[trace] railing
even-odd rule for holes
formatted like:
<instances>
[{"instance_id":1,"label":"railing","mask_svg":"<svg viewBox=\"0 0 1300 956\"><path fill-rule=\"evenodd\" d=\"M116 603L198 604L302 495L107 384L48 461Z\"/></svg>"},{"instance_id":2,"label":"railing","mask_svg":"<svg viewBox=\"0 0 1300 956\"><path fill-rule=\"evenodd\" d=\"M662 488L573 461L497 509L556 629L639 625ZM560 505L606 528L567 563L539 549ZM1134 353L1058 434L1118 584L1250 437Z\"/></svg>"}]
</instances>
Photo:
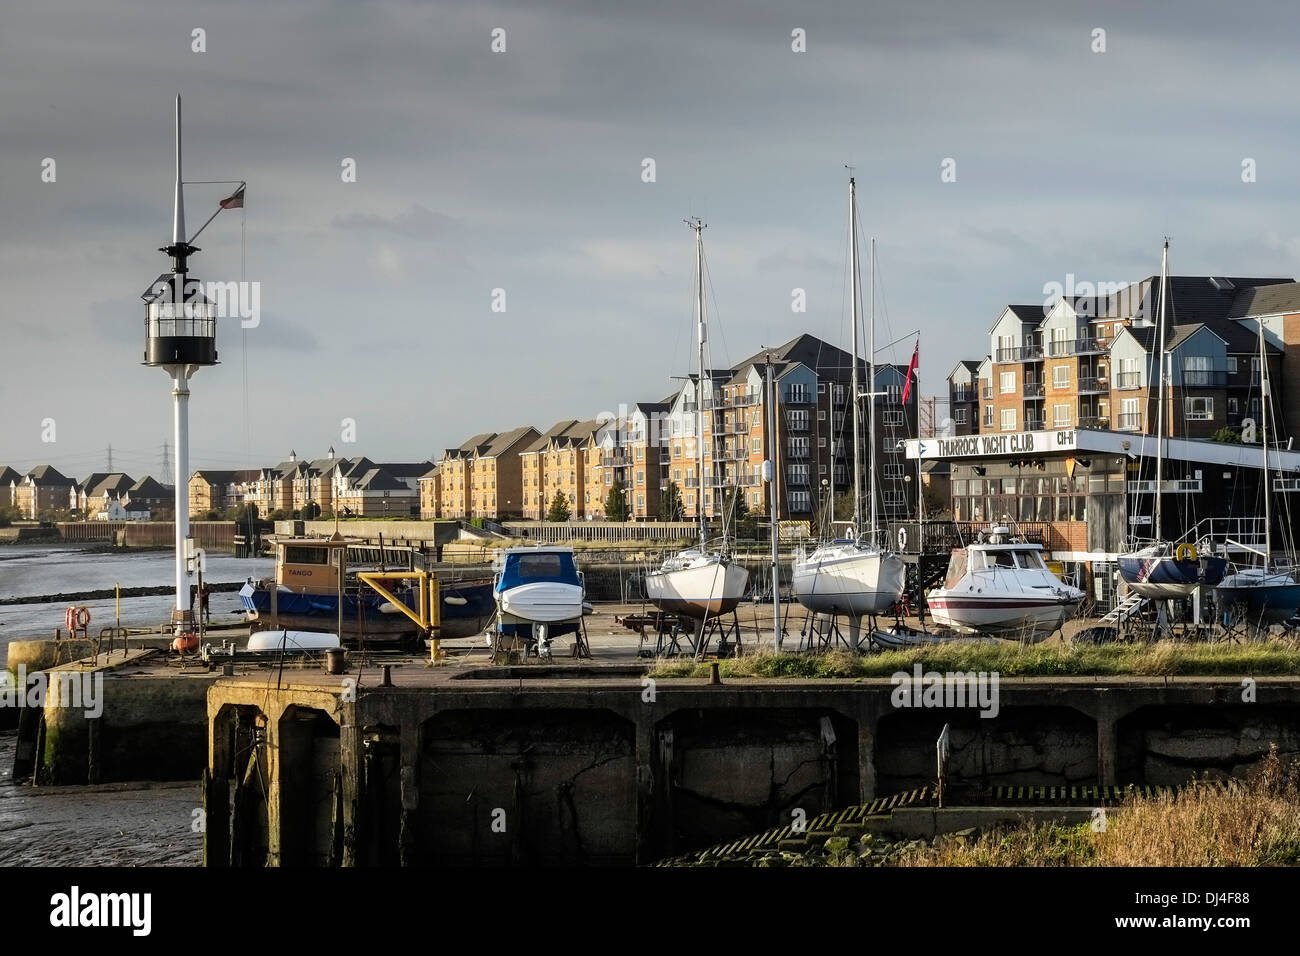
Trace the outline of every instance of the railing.
<instances>
[{"instance_id":1,"label":"railing","mask_svg":"<svg viewBox=\"0 0 1300 956\"><path fill-rule=\"evenodd\" d=\"M1180 541L1194 542L1201 550L1261 552L1265 539L1264 519L1260 517L1213 517L1203 519L1191 528Z\"/></svg>"},{"instance_id":2,"label":"railing","mask_svg":"<svg viewBox=\"0 0 1300 956\"><path fill-rule=\"evenodd\" d=\"M957 403L970 402L976 400L975 389L967 386L954 388L952 400Z\"/></svg>"},{"instance_id":3,"label":"railing","mask_svg":"<svg viewBox=\"0 0 1300 956\"><path fill-rule=\"evenodd\" d=\"M1222 387L1226 385L1227 371L1194 369L1184 369L1182 373L1182 383L1184 387Z\"/></svg>"},{"instance_id":4,"label":"railing","mask_svg":"<svg viewBox=\"0 0 1300 956\"><path fill-rule=\"evenodd\" d=\"M1054 357L1096 353L1105 351L1105 342L1093 337L1080 337L1075 339L1061 340L1052 340L1048 342L1048 355Z\"/></svg>"},{"instance_id":5,"label":"railing","mask_svg":"<svg viewBox=\"0 0 1300 956\"><path fill-rule=\"evenodd\" d=\"M1161 482L1162 486L1162 493L1198 493L1202 491L1202 481L1198 479L1166 479ZM1152 480L1135 480L1127 482L1128 491L1132 494L1150 494L1156 492L1156 482Z\"/></svg>"},{"instance_id":6,"label":"railing","mask_svg":"<svg viewBox=\"0 0 1300 956\"><path fill-rule=\"evenodd\" d=\"M631 457L625 454L603 455L602 462L603 467L621 467L631 464Z\"/></svg>"},{"instance_id":7,"label":"railing","mask_svg":"<svg viewBox=\"0 0 1300 956\"><path fill-rule=\"evenodd\" d=\"M1097 377L1088 376L1079 378L1078 392L1082 393L1100 393L1109 391L1109 384L1107 380Z\"/></svg>"},{"instance_id":8,"label":"railing","mask_svg":"<svg viewBox=\"0 0 1300 956\"><path fill-rule=\"evenodd\" d=\"M988 399L992 398L993 393L993 389L991 384L989 385L982 386L982 396L984 399Z\"/></svg>"},{"instance_id":9,"label":"railing","mask_svg":"<svg viewBox=\"0 0 1300 956\"><path fill-rule=\"evenodd\" d=\"M996 361L1000 363L1011 363L1040 360L1043 358L1043 349L1041 345L1031 345L1019 347L998 349L996 353Z\"/></svg>"},{"instance_id":10,"label":"railing","mask_svg":"<svg viewBox=\"0 0 1300 956\"><path fill-rule=\"evenodd\" d=\"M1116 376L1116 388L1120 390L1133 389L1141 388L1143 383L1143 373L1140 371L1121 371Z\"/></svg>"},{"instance_id":11,"label":"railing","mask_svg":"<svg viewBox=\"0 0 1300 956\"><path fill-rule=\"evenodd\" d=\"M1121 431L1137 431L1141 429L1143 422L1143 413L1139 412L1131 412L1127 413L1120 413L1117 417L1117 429Z\"/></svg>"},{"instance_id":12,"label":"railing","mask_svg":"<svg viewBox=\"0 0 1300 956\"><path fill-rule=\"evenodd\" d=\"M1025 418L1025 430L1029 431L1042 430L1045 426L1045 420L1042 418Z\"/></svg>"},{"instance_id":13,"label":"railing","mask_svg":"<svg viewBox=\"0 0 1300 956\"><path fill-rule=\"evenodd\" d=\"M1088 416L1080 416L1078 423L1078 428L1098 430L1109 430L1110 421L1108 417L1094 416L1090 415Z\"/></svg>"},{"instance_id":14,"label":"railing","mask_svg":"<svg viewBox=\"0 0 1300 956\"><path fill-rule=\"evenodd\" d=\"M1023 386L1023 393L1025 398L1040 398L1044 396L1044 384L1041 382L1032 382L1026 381Z\"/></svg>"}]
</instances>

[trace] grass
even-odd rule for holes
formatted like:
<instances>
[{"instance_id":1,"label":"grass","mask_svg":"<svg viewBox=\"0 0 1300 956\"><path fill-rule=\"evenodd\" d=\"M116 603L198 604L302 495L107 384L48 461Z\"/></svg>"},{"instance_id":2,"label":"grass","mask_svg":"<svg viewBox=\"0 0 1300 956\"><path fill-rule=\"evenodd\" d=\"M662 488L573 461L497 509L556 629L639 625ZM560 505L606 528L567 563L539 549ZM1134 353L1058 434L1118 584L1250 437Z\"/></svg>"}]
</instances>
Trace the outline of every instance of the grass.
<instances>
[{"instance_id":1,"label":"grass","mask_svg":"<svg viewBox=\"0 0 1300 956\"><path fill-rule=\"evenodd\" d=\"M853 679L888 677L900 671L911 672L918 662L925 671L997 672L1000 676L1137 676L1300 675L1300 649L1284 641L1266 640L1242 644L1179 643L1167 641L1146 644L1094 645L1031 645L952 642L928 647L866 655L837 651L816 655L760 653L719 662L722 677L745 678ZM708 677L709 663L672 661L659 663L649 675L656 678Z\"/></svg>"},{"instance_id":2,"label":"grass","mask_svg":"<svg viewBox=\"0 0 1300 956\"><path fill-rule=\"evenodd\" d=\"M1074 827L1035 825L995 829L968 843L941 839L933 845L904 851L895 862L902 866L1255 866L1300 864L1300 761L1282 762L1275 745L1244 782L1234 782L1227 790L1194 784L1174 794L1167 793L1152 797L1130 796L1121 806L1107 813L1103 827L1084 824Z\"/></svg>"}]
</instances>

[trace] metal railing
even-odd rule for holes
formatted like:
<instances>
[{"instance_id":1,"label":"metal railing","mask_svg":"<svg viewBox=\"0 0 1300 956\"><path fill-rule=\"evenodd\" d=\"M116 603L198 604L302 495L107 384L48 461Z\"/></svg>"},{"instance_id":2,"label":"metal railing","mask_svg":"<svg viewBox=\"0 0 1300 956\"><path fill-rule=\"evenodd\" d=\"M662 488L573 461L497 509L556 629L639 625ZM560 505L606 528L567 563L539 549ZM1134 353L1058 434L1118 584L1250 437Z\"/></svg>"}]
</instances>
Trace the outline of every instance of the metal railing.
<instances>
[{"instance_id":1,"label":"metal railing","mask_svg":"<svg viewBox=\"0 0 1300 956\"><path fill-rule=\"evenodd\" d=\"M984 399L988 399L992 398L993 392L992 384L982 386L982 396Z\"/></svg>"},{"instance_id":2,"label":"metal railing","mask_svg":"<svg viewBox=\"0 0 1300 956\"><path fill-rule=\"evenodd\" d=\"M1227 375L1226 371L1197 369L1184 369L1182 373L1182 383L1184 387L1222 387L1226 385Z\"/></svg>"},{"instance_id":3,"label":"metal railing","mask_svg":"<svg viewBox=\"0 0 1300 956\"><path fill-rule=\"evenodd\" d=\"M1054 357L1096 353L1105 351L1106 343L1102 340L1088 336L1062 340L1052 340L1048 342L1048 355Z\"/></svg>"},{"instance_id":4,"label":"metal railing","mask_svg":"<svg viewBox=\"0 0 1300 956\"><path fill-rule=\"evenodd\" d=\"M1143 371L1122 371L1116 374L1116 388L1121 390L1142 388L1143 383Z\"/></svg>"},{"instance_id":5,"label":"metal railing","mask_svg":"<svg viewBox=\"0 0 1300 956\"><path fill-rule=\"evenodd\" d=\"M1078 428L1098 430L1108 430L1110 425L1110 421L1108 417L1092 415L1085 415L1079 417Z\"/></svg>"},{"instance_id":6,"label":"metal railing","mask_svg":"<svg viewBox=\"0 0 1300 956\"><path fill-rule=\"evenodd\" d=\"M1042 418L1025 418L1025 430L1029 431L1042 430L1045 426L1045 420Z\"/></svg>"},{"instance_id":7,"label":"metal railing","mask_svg":"<svg viewBox=\"0 0 1300 956\"><path fill-rule=\"evenodd\" d=\"M1079 379L1078 391L1081 393L1099 393L1109 391L1109 384L1107 380L1102 378L1091 376L1086 376Z\"/></svg>"},{"instance_id":8,"label":"metal railing","mask_svg":"<svg viewBox=\"0 0 1300 956\"><path fill-rule=\"evenodd\" d=\"M959 403L970 402L976 400L975 389L967 386L958 387L953 390L953 401Z\"/></svg>"},{"instance_id":9,"label":"metal railing","mask_svg":"<svg viewBox=\"0 0 1300 956\"><path fill-rule=\"evenodd\" d=\"M1032 381L1026 381L1023 386L1023 394L1025 398L1040 398L1044 396L1045 387L1042 382Z\"/></svg>"},{"instance_id":10,"label":"metal railing","mask_svg":"<svg viewBox=\"0 0 1300 956\"><path fill-rule=\"evenodd\" d=\"M1029 345L1020 347L1006 348L1001 348L996 351L996 361L1000 363L1012 363L1041 360L1043 356L1043 349L1041 345Z\"/></svg>"}]
</instances>

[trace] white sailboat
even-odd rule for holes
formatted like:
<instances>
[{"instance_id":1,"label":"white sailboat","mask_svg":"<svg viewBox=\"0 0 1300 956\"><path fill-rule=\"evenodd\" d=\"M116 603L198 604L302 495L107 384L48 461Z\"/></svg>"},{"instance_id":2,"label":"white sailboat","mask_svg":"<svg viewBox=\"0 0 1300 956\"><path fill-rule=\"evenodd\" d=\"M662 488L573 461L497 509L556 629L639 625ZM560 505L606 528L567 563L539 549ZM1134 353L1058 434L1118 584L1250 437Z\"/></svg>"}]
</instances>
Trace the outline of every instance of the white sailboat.
<instances>
[{"instance_id":1,"label":"white sailboat","mask_svg":"<svg viewBox=\"0 0 1300 956\"><path fill-rule=\"evenodd\" d=\"M1186 597L1202 585L1217 586L1224 574L1227 559L1211 555L1199 555L1194 545L1187 543L1176 545L1163 537L1162 516L1164 451L1166 443L1164 416L1166 384L1165 360L1166 307L1169 296L1168 269L1168 243L1166 239L1162 253L1159 318L1156 334L1157 350L1156 377L1157 413L1156 460L1152 525L1153 542L1134 542L1134 549L1117 557L1120 575L1132 591L1148 599L1165 600Z\"/></svg>"},{"instance_id":2,"label":"white sailboat","mask_svg":"<svg viewBox=\"0 0 1300 956\"><path fill-rule=\"evenodd\" d=\"M862 535L861 492L861 457L858 452L861 409L858 376L858 350L859 278L857 232L856 188L854 178L849 177L852 341L851 399L853 406L854 509L853 522L848 537L827 542L807 556L797 555L793 567L792 585L797 600L812 612L847 616L850 620L851 640L855 643L860 619L885 612L901 598L905 587L906 568L901 556L880 548L876 506L875 469L875 415L870 415L868 420L870 479L869 534ZM874 267L872 271L872 306L869 324L868 395L874 401Z\"/></svg>"},{"instance_id":3,"label":"white sailboat","mask_svg":"<svg viewBox=\"0 0 1300 956\"><path fill-rule=\"evenodd\" d=\"M645 582L647 598L661 610L702 621L734 610L744 595L748 584L749 573L745 568L733 562L725 547L714 549L709 547L705 510L704 412L706 371L705 352L707 329L705 312L702 231L705 225L700 219L685 220L695 233L696 255L696 312L698 345L697 418L696 437L698 488L696 509L699 520L699 545L668 556L659 568L647 572Z\"/></svg>"}]
</instances>

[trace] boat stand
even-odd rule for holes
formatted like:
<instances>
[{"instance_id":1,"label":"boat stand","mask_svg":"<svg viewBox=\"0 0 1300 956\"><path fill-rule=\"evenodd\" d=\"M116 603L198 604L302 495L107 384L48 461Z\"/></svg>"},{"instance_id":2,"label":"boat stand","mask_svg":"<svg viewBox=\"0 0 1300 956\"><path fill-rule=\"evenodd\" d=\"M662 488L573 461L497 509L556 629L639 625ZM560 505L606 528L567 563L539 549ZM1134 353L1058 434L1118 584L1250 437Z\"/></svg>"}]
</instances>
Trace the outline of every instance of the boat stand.
<instances>
[{"instance_id":1,"label":"boat stand","mask_svg":"<svg viewBox=\"0 0 1300 956\"><path fill-rule=\"evenodd\" d=\"M657 611L653 616L656 634L656 640L653 656L657 658L680 656L685 653L680 641L685 640L690 647L690 656L695 656L697 646L694 639L694 629L683 625L689 620L678 615ZM643 633L642 642L646 640ZM638 656L642 655L639 649Z\"/></svg>"},{"instance_id":2,"label":"boat stand","mask_svg":"<svg viewBox=\"0 0 1300 956\"><path fill-rule=\"evenodd\" d=\"M732 610L729 621L725 615L702 620L696 633L695 648L695 659L700 660L708 655L710 641L716 636L718 640L716 655L719 659L730 656L740 656L743 651L739 621L736 613ZM729 643L734 636L734 649Z\"/></svg>"},{"instance_id":3,"label":"boat stand","mask_svg":"<svg viewBox=\"0 0 1300 956\"><path fill-rule=\"evenodd\" d=\"M808 653L821 653L834 649L836 643L855 653L862 653L870 647L870 635L877 629L877 618L873 615L850 621L849 634L845 635L839 623L839 615L833 614L824 615L830 623L823 627L818 627L817 613L806 611L804 626L800 631L799 652L803 652L806 639Z\"/></svg>"}]
</instances>

